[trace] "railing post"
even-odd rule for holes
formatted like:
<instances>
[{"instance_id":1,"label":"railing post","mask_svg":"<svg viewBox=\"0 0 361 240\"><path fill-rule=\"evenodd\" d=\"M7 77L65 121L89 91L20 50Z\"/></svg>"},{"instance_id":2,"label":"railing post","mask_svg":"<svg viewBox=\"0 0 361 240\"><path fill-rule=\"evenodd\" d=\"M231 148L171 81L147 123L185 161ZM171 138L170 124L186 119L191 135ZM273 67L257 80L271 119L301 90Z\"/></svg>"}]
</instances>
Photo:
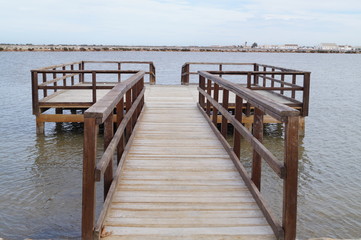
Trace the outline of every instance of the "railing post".
<instances>
[{"instance_id":1,"label":"railing post","mask_svg":"<svg viewBox=\"0 0 361 240\"><path fill-rule=\"evenodd\" d=\"M263 74L263 87L266 87L266 74ZM263 69L264 73L265 71L266 73L267 67L264 66Z\"/></svg>"},{"instance_id":2,"label":"railing post","mask_svg":"<svg viewBox=\"0 0 361 240\"><path fill-rule=\"evenodd\" d=\"M92 101L94 104L97 100L96 91L96 72L92 72Z\"/></svg>"},{"instance_id":3,"label":"railing post","mask_svg":"<svg viewBox=\"0 0 361 240\"><path fill-rule=\"evenodd\" d=\"M117 128L118 128L122 121L124 117L124 98L122 98L119 103L118 103L116 107L117 117ZM117 164L119 164L119 162L124 151L124 133L122 137L121 137L117 147Z\"/></svg>"},{"instance_id":4,"label":"railing post","mask_svg":"<svg viewBox=\"0 0 361 240\"><path fill-rule=\"evenodd\" d=\"M283 74L282 73L281 78L282 83L280 85L283 89L284 86L283 82L285 81L285 75ZM284 95L284 90L280 90L280 94Z\"/></svg>"},{"instance_id":5,"label":"railing post","mask_svg":"<svg viewBox=\"0 0 361 240\"><path fill-rule=\"evenodd\" d=\"M259 78L258 74L255 73L254 76L254 85L258 85L259 83ZM259 67L258 64L254 64L254 72L255 72L259 71Z\"/></svg>"},{"instance_id":6,"label":"railing post","mask_svg":"<svg viewBox=\"0 0 361 240\"><path fill-rule=\"evenodd\" d=\"M64 78L63 81L63 86L64 86L68 85L66 83L66 78ZM66 70L66 66L63 66L62 69L64 72ZM66 73L63 73L62 76L65 77L66 75Z\"/></svg>"},{"instance_id":7,"label":"railing post","mask_svg":"<svg viewBox=\"0 0 361 240\"><path fill-rule=\"evenodd\" d=\"M84 118L84 132L83 163L83 171L82 194L82 239L85 240L92 239L95 217L95 198L96 194L95 189L95 170L96 158L97 140L98 126L94 118Z\"/></svg>"},{"instance_id":8,"label":"railing post","mask_svg":"<svg viewBox=\"0 0 361 240\"><path fill-rule=\"evenodd\" d=\"M199 76L199 87L203 90L205 90L205 77L204 77L200 75ZM199 103L202 108L206 107L205 106L205 98L203 94L199 93Z\"/></svg>"},{"instance_id":9,"label":"railing post","mask_svg":"<svg viewBox=\"0 0 361 240\"><path fill-rule=\"evenodd\" d=\"M213 97L216 102L218 102L219 98L219 85L216 83L214 83L214 92ZM213 122L215 126L217 126L218 118L218 110L214 105L213 108Z\"/></svg>"},{"instance_id":10,"label":"railing post","mask_svg":"<svg viewBox=\"0 0 361 240\"><path fill-rule=\"evenodd\" d=\"M155 85L156 81L155 76L156 72L155 74L155 68L153 64L154 63L150 63L150 67L149 65L150 69L149 71L150 73L149 72L150 76L149 74L150 81L150 85Z\"/></svg>"},{"instance_id":11,"label":"railing post","mask_svg":"<svg viewBox=\"0 0 361 240\"><path fill-rule=\"evenodd\" d=\"M243 99L237 95L236 94L235 107L235 118L238 122L242 123L242 115ZM239 132L234 127L234 151L239 160L240 157L241 141L241 136Z\"/></svg>"},{"instance_id":12,"label":"railing post","mask_svg":"<svg viewBox=\"0 0 361 240\"><path fill-rule=\"evenodd\" d=\"M55 73L53 73L53 79L56 79L57 78L57 74ZM54 81L53 86L57 86L57 82L55 82ZM54 71L57 69L55 68L51 69ZM54 89L54 92L57 92L57 89Z\"/></svg>"},{"instance_id":13,"label":"railing post","mask_svg":"<svg viewBox=\"0 0 361 240\"><path fill-rule=\"evenodd\" d=\"M126 104L125 102L126 108L126 113L128 113L132 105L132 91L130 88L126 93ZM125 143L127 143L131 135L132 131L132 121L131 118L126 127Z\"/></svg>"},{"instance_id":14,"label":"railing post","mask_svg":"<svg viewBox=\"0 0 361 240\"><path fill-rule=\"evenodd\" d=\"M310 73L305 73L304 76L303 97L303 103L302 112L301 114L303 117L308 116L309 108L309 101L310 83Z\"/></svg>"},{"instance_id":15,"label":"railing post","mask_svg":"<svg viewBox=\"0 0 361 240\"><path fill-rule=\"evenodd\" d=\"M189 75L190 75L189 73L190 67L188 63L187 62L184 66L184 67L182 75L185 78L182 78L183 82L182 80L182 85L189 85Z\"/></svg>"},{"instance_id":16,"label":"railing post","mask_svg":"<svg viewBox=\"0 0 361 240\"><path fill-rule=\"evenodd\" d=\"M121 73L118 73L118 82L121 82ZM120 72L121 68L121 64L119 61L118 65L118 69Z\"/></svg>"},{"instance_id":17,"label":"railing post","mask_svg":"<svg viewBox=\"0 0 361 240\"><path fill-rule=\"evenodd\" d=\"M134 103L137 98L137 97L139 93L138 92L138 88L136 83L132 88L131 90L132 92L132 104ZM132 127L133 129L136 123L137 117L137 116L136 112L135 112L132 117L131 120L132 118L131 123L132 123Z\"/></svg>"},{"instance_id":18,"label":"railing post","mask_svg":"<svg viewBox=\"0 0 361 240\"><path fill-rule=\"evenodd\" d=\"M39 104L38 81L38 73L34 71L33 73L32 71L32 97L33 113L34 115L38 115L40 113L39 108Z\"/></svg>"},{"instance_id":19,"label":"railing post","mask_svg":"<svg viewBox=\"0 0 361 240\"><path fill-rule=\"evenodd\" d=\"M85 70L85 65L84 61L82 61L80 66L81 68L81 70ZM81 82L83 83L85 80L85 74L83 73L81 73Z\"/></svg>"},{"instance_id":20,"label":"railing post","mask_svg":"<svg viewBox=\"0 0 361 240\"><path fill-rule=\"evenodd\" d=\"M297 77L294 73L292 76L292 84L296 84L296 81ZM291 98L295 99L296 97L296 91L294 90L292 90L291 94Z\"/></svg>"},{"instance_id":21,"label":"railing post","mask_svg":"<svg viewBox=\"0 0 361 240\"><path fill-rule=\"evenodd\" d=\"M42 81L44 84L47 80L47 75L48 74L44 73L42 75ZM43 96L46 97L47 97L47 89L43 89Z\"/></svg>"},{"instance_id":22,"label":"railing post","mask_svg":"<svg viewBox=\"0 0 361 240\"><path fill-rule=\"evenodd\" d=\"M223 68L222 64L219 64L219 70L220 72L224 69ZM219 74L220 77L222 77L222 74Z\"/></svg>"},{"instance_id":23,"label":"railing post","mask_svg":"<svg viewBox=\"0 0 361 240\"><path fill-rule=\"evenodd\" d=\"M209 79L207 79L207 92L210 96L211 94L212 88L211 90L212 85L212 81ZM208 99L207 101L206 104L206 112L209 117L210 115L211 107L211 103Z\"/></svg>"},{"instance_id":24,"label":"railing post","mask_svg":"<svg viewBox=\"0 0 361 240\"><path fill-rule=\"evenodd\" d=\"M297 199L298 177L298 138L299 116L295 117L288 117L285 128L285 152L284 161L286 172L284 180L283 219L283 226L285 233L285 240L294 240L296 236L297 207Z\"/></svg>"},{"instance_id":25,"label":"railing post","mask_svg":"<svg viewBox=\"0 0 361 240\"><path fill-rule=\"evenodd\" d=\"M71 84L73 87L74 83L74 76L72 76L71 79ZM74 70L74 66L72 63L71 68L71 70ZM72 74L73 74L73 73L72 72Z\"/></svg>"},{"instance_id":26,"label":"railing post","mask_svg":"<svg viewBox=\"0 0 361 240\"><path fill-rule=\"evenodd\" d=\"M226 117L224 116L222 116L221 131L221 132L225 139L226 137L227 139L228 122ZM223 95L222 106L228 111L229 94L229 90L223 88Z\"/></svg>"},{"instance_id":27,"label":"railing post","mask_svg":"<svg viewBox=\"0 0 361 240\"><path fill-rule=\"evenodd\" d=\"M104 124L104 151L106 150L113 137L114 133L113 114L111 113L105 121ZM104 173L104 201L106 198L113 179L113 157L111 157L109 164Z\"/></svg>"},{"instance_id":28,"label":"railing post","mask_svg":"<svg viewBox=\"0 0 361 240\"><path fill-rule=\"evenodd\" d=\"M256 150L253 150L252 172L252 174L251 178L258 190L261 191L261 165L262 159L260 155L258 154ZM253 134L256 139L262 143L263 141L263 119L264 113L260 110L257 108L255 108L254 115Z\"/></svg>"}]
</instances>

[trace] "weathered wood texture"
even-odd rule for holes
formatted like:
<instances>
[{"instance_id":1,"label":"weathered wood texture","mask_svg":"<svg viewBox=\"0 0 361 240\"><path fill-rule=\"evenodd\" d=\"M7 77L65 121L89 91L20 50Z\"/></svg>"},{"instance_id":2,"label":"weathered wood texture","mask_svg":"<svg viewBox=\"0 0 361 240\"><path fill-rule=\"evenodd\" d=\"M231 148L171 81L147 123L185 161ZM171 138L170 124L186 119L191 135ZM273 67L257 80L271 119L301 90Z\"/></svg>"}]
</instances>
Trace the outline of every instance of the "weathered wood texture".
<instances>
[{"instance_id":1,"label":"weathered wood texture","mask_svg":"<svg viewBox=\"0 0 361 240\"><path fill-rule=\"evenodd\" d=\"M102 239L212 239L275 239L273 232L242 179L229 156L197 108L196 103L198 96L192 92L190 88L178 86L148 86L146 93L146 103L134 134L133 143L129 150L111 203L100 234Z\"/></svg>"}]
</instances>

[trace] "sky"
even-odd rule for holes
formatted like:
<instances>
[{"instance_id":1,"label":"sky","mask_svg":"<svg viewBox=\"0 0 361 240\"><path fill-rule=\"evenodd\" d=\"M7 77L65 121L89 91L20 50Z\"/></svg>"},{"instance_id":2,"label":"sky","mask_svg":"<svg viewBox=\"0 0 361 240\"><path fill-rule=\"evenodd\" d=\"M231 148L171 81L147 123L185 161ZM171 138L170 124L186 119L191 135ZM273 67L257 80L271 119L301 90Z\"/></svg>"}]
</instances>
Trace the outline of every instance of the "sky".
<instances>
[{"instance_id":1,"label":"sky","mask_svg":"<svg viewBox=\"0 0 361 240\"><path fill-rule=\"evenodd\" d=\"M361 46L361 0L204 0L56 0L0 0L0 43L30 44L84 44L166 46L185 46L244 45L246 41L250 45L255 41L258 45L277 44L298 44L304 46L313 46L322 43L328 43L347 44L355 46Z\"/></svg>"}]
</instances>

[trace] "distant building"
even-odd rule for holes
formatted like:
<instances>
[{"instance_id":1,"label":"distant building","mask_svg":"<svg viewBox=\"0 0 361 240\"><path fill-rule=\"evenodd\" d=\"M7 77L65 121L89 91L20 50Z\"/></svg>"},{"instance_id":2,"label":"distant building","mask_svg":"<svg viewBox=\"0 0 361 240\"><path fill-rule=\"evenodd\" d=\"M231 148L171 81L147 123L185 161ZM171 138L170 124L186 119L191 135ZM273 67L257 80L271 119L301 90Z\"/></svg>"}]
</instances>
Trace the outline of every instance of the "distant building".
<instances>
[{"instance_id":1,"label":"distant building","mask_svg":"<svg viewBox=\"0 0 361 240\"><path fill-rule=\"evenodd\" d=\"M326 51L333 50L339 50L339 48L337 44L335 43L321 43L318 48L320 50L328 50Z\"/></svg>"},{"instance_id":2,"label":"distant building","mask_svg":"<svg viewBox=\"0 0 361 240\"><path fill-rule=\"evenodd\" d=\"M270 49L274 50L275 49L279 49L279 46L277 45L261 45L260 48L265 49Z\"/></svg>"},{"instance_id":3,"label":"distant building","mask_svg":"<svg viewBox=\"0 0 361 240\"><path fill-rule=\"evenodd\" d=\"M340 45L338 46L340 51L351 51L352 50L352 46L348 45Z\"/></svg>"},{"instance_id":4,"label":"distant building","mask_svg":"<svg viewBox=\"0 0 361 240\"><path fill-rule=\"evenodd\" d=\"M289 50L297 50L299 48L298 44L284 44L286 45L282 45L281 44L280 49Z\"/></svg>"}]
</instances>

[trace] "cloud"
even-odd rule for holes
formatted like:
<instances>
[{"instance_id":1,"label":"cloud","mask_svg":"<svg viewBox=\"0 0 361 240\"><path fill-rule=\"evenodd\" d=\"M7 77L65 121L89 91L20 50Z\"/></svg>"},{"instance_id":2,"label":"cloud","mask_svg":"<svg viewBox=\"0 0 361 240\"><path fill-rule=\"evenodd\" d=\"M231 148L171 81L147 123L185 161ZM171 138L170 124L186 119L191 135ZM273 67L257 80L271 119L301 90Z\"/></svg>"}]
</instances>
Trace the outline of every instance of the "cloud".
<instances>
[{"instance_id":1,"label":"cloud","mask_svg":"<svg viewBox=\"0 0 361 240\"><path fill-rule=\"evenodd\" d=\"M61 1L53 0L14 0L3 3L0 16L0 29L2 33L2 41L8 41L29 42L25 39L38 39L38 42L44 41L69 43L140 44L173 45L177 44L188 45L197 44L201 45L214 44L238 44L245 41L258 41L262 42L275 41L279 43L296 40L309 43L319 39L312 39L312 34L323 32L328 41L345 41L342 36L351 36L351 42L361 42L361 36L355 36L354 29L361 29L361 2L357 0L343 0L342 2L333 0L292 0L223 0L131 0L65 0Z\"/></svg>"}]
</instances>

